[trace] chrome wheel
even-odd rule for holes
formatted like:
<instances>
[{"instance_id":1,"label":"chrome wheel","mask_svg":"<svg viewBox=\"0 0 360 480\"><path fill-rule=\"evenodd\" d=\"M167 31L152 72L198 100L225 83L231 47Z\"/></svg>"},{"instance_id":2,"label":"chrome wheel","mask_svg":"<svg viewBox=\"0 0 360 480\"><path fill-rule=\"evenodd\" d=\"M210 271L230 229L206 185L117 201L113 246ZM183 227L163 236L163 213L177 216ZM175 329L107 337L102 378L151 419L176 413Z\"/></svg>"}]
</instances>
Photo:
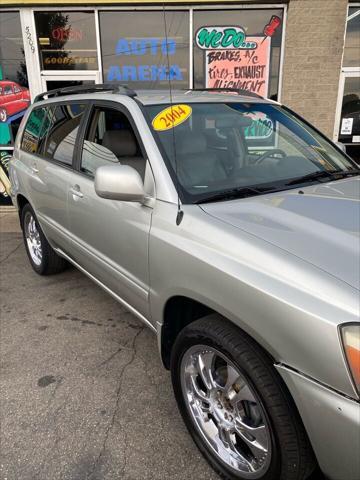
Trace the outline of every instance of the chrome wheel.
<instances>
[{"instance_id":1,"label":"chrome wheel","mask_svg":"<svg viewBox=\"0 0 360 480\"><path fill-rule=\"evenodd\" d=\"M25 216L24 223L24 229L26 241L29 253L32 260L36 266L40 266L42 261L42 249L40 235L35 220L33 216L30 212L27 212Z\"/></svg>"},{"instance_id":2,"label":"chrome wheel","mask_svg":"<svg viewBox=\"0 0 360 480\"><path fill-rule=\"evenodd\" d=\"M247 381L236 366L222 353L215 349L204 345L198 345L192 347L184 353L181 365L181 382L182 392L188 409L199 432L208 445L221 461L236 472L240 478L248 478L255 479L263 476L270 464L271 456L271 441L269 425L262 405L260 400Z\"/></svg>"},{"instance_id":3,"label":"chrome wheel","mask_svg":"<svg viewBox=\"0 0 360 480\"><path fill-rule=\"evenodd\" d=\"M2 109L0 109L0 121L2 122L6 122L7 118L7 114L6 110Z\"/></svg>"}]
</instances>

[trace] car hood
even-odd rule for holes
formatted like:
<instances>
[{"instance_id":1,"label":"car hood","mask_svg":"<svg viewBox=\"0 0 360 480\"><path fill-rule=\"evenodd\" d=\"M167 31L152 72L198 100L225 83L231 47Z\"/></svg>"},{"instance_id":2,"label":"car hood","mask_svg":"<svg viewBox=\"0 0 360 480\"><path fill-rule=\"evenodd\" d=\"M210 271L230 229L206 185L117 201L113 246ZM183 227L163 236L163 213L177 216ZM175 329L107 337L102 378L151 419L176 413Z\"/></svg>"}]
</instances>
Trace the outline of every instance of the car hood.
<instances>
[{"instance_id":1,"label":"car hood","mask_svg":"<svg viewBox=\"0 0 360 480\"><path fill-rule=\"evenodd\" d=\"M245 231L310 263L343 281L355 288L360 289L360 177L351 178L295 189L243 199L204 204L200 206L206 213L241 230Z\"/></svg>"}]
</instances>

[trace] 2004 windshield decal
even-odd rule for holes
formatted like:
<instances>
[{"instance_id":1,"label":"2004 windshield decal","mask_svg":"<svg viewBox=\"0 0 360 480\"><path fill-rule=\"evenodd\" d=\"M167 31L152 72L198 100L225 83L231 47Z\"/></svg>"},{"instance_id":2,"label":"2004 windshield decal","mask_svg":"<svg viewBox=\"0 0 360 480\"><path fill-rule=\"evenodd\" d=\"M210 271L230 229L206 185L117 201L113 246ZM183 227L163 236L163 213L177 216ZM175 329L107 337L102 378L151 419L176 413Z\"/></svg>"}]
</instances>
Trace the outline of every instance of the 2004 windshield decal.
<instances>
[{"instance_id":1,"label":"2004 windshield decal","mask_svg":"<svg viewBox=\"0 0 360 480\"><path fill-rule=\"evenodd\" d=\"M189 118L192 112L192 108L188 105L184 104L178 104L166 108L158 113L151 123L155 131L163 131L168 130L177 126L182 123Z\"/></svg>"}]
</instances>

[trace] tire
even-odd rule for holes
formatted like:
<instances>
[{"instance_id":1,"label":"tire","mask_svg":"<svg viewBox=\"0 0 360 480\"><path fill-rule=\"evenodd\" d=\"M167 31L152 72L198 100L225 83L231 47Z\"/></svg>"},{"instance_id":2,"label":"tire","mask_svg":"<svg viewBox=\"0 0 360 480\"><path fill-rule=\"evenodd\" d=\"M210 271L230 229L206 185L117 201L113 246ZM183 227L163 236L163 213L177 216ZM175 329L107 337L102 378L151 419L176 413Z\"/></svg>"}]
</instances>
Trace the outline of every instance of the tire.
<instances>
[{"instance_id":1,"label":"tire","mask_svg":"<svg viewBox=\"0 0 360 480\"><path fill-rule=\"evenodd\" d=\"M281 378L276 371L268 354L250 337L227 320L216 314L212 314L190 324L181 331L176 340L171 355L171 374L174 391L180 412L189 431L200 451L220 477L227 480L306 480L316 466L314 455L296 407Z\"/></svg>"},{"instance_id":2,"label":"tire","mask_svg":"<svg viewBox=\"0 0 360 480\"><path fill-rule=\"evenodd\" d=\"M59 273L65 270L68 264L66 260L56 254L56 253L48 242L40 226L33 209L29 204L26 204L21 211L21 223L25 248L32 268L40 275L50 275Z\"/></svg>"},{"instance_id":3,"label":"tire","mask_svg":"<svg viewBox=\"0 0 360 480\"><path fill-rule=\"evenodd\" d=\"M0 108L0 122L6 122L7 120L7 113L6 109L2 108Z\"/></svg>"}]
</instances>

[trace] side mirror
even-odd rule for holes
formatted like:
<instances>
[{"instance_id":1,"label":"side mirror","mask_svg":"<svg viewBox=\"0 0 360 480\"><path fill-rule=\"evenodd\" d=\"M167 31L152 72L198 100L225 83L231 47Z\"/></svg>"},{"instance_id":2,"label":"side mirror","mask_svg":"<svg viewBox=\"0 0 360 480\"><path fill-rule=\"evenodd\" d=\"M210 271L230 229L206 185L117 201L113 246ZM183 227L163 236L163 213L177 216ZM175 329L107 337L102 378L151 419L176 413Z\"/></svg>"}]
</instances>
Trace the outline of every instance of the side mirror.
<instances>
[{"instance_id":1,"label":"side mirror","mask_svg":"<svg viewBox=\"0 0 360 480\"><path fill-rule=\"evenodd\" d=\"M346 145L345 145L342 143L338 141L336 142L335 142L338 148L344 152L345 154L346 152Z\"/></svg>"},{"instance_id":2,"label":"side mirror","mask_svg":"<svg viewBox=\"0 0 360 480\"><path fill-rule=\"evenodd\" d=\"M133 168L127 165L108 165L97 168L95 175L95 190L98 196L106 199L119 200L131 202L143 202L145 198L145 194L143 182L138 172Z\"/></svg>"}]
</instances>

